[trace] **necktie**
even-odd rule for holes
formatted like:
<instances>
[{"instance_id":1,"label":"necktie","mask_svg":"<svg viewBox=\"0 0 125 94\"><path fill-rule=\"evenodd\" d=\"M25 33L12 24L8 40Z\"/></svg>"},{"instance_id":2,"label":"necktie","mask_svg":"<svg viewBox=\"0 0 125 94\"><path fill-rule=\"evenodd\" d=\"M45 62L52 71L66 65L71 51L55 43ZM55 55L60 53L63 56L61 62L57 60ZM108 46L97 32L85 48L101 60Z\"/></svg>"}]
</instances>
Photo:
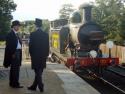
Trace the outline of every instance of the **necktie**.
<instances>
[{"instance_id":1,"label":"necktie","mask_svg":"<svg viewBox=\"0 0 125 94\"><path fill-rule=\"evenodd\" d=\"M17 38L19 41L21 45L22 43L22 42L20 38L18 33L16 33Z\"/></svg>"}]
</instances>

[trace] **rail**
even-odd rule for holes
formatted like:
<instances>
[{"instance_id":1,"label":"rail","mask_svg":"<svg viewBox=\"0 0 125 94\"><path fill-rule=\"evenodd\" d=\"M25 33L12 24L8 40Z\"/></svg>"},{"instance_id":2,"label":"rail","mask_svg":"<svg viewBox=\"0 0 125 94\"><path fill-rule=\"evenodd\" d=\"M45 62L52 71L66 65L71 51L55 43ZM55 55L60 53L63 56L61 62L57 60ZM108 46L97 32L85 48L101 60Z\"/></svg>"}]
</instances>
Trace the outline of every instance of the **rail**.
<instances>
[{"instance_id":1,"label":"rail","mask_svg":"<svg viewBox=\"0 0 125 94\"><path fill-rule=\"evenodd\" d=\"M117 66L111 66L106 69L120 76L125 77L125 69L121 67Z\"/></svg>"},{"instance_id":2,"label":"rail","mask_svg":"<svg viewBox=\"0 0 125 94\"><path fill-rule=\"evenodd\" d=\"M125 94L125 91L114 85L108 81L103 78L98 78L101 80L105 82L113 87L119 91L123 94Z\"/></svg>"}]
</instances>

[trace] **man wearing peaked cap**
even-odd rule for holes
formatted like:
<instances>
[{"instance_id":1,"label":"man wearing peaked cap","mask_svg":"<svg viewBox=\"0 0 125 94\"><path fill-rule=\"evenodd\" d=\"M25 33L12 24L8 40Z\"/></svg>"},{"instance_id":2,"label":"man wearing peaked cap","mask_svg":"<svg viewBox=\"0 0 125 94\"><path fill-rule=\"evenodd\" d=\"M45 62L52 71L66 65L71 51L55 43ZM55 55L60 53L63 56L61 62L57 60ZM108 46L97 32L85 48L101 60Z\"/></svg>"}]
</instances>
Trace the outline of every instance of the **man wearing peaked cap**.
<instances>
[{"instance_id":1,"label":"man wearing peaked cap","mask_svg":"<svg viewBox=\"0 0 125 94\"><path fill-rule=\"evenodd\" d=\"M41 93L42 92L44 91L44 85L42 81L42 74L45 67L46 69L46 61L47 57L49 54L49 38L48 33L44 32L43 31L41 28L42 24L42 20L37 18L35 21L36 29L36 31L31 33L30 36L29 46L29 50L31 58L31 64L33 71L34 69L35 74L35 78L33 84L29 87L27 88L30 90L36 90L37 86L38 86L38 87Z\"/></svg>"},{"instance_id":2,"label":"man wearing peaked cap","mask_svg":"<svg viewBox=\"0 0 125 94\"><path fill-rule=\"evenodd\" d=\"M36 17L35 22L36 27L41 27L42 25L42 19L37 18Z\"/></svg>"},{"instance_id":3,"label":"man wearing peaked cap","mask_svg":"<svg viewBox=\"0 0 125 94\"><path fill-rule=\"evenodd\" d=\"M3 66L6 68L10 67L9 83L9 86L13 88L22 88L22 86L20 86L19 79L19 74L22 58L22 42L17 33L18 33L20 25L20 22L17 20L16 20L12 22L11 28L12 28L11 32L9 32L6 38L6 42L5 53Z\"/></svg>"}]
</instances>

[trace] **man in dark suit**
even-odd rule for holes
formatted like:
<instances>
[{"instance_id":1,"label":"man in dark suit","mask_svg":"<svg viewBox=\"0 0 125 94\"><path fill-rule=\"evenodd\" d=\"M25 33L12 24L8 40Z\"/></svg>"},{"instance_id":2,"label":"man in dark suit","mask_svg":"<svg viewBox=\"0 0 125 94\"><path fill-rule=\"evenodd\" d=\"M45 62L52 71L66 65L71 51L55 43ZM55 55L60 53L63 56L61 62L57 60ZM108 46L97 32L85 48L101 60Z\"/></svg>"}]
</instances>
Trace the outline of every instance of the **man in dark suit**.
<instances>
[{"instance_id":1,"label":"man in dark suit","mask_svg":"<svg viewBox=\"0 0 125 94\"><path fill-rule=\"evenodd\" d=\"M30 90L36 90L37 87L37 85L40 90L40 92L43 92L44 88L44 85L42 81L42 76L41 78L44 69L46 66L46 61L47 57L49 54L49 38L48 34L41 29L42 25L42 20L40 19L36 19L35 22L36 27L36 31L31 33L30 37L29 46L29 50L31 58L31 63L33 71L34 69L35 74L35 78L33 84L29 87L27 88Z\"/></svg>"},{"instance_id":2,"label":"man in dark suit","mask_svg":"<svg viewBox=\"0 0 125 94\"><path fill-rule=\"evenodd\" d=\"M13 21L12 24L12 29L8 34L6 38L6 42L5 53L3 66L6 68L8 68L10 65L10 69L9 82L10 87L17 88L22 88L22 86L20 86L19 81L19 73L21 64L22 56L22 46L21 46L22 44L21 40L18 35L17 33L19 29L20 25L20 23L17 19L16 21Z\"/></svg>"}]
</instances>

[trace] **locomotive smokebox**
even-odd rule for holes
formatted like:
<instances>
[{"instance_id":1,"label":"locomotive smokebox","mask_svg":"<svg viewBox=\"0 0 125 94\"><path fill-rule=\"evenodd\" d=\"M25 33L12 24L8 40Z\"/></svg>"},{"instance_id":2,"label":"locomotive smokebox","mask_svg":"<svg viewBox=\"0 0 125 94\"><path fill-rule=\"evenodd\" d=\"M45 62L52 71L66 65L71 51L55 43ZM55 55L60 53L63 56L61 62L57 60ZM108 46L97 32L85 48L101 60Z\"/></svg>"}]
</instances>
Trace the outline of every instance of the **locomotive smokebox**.
<instances>
[{"instance_id":1,"label":"locomotive smokebox","mask_svg":"<svg viewBox=\"0 0 125 94\"><path fill-rule=\"evenodd\" d=\"M92 50L97 50L100 44L104 38L104 34L100 27L96 24L92 22L91 23L87 23L81 26L78 33L78 38L81 48L81 49L89 51Z\"/></svg>"},{"instance_id":2,"label":"locomotive smokebox","mask_svg":"<svg viewBox=\"0 0 125 94\"><path fill-rule=\"evenodd\" d=\"M82 49L88 51L93 50L97 50L100 44L104 38L104 34L99 25L98 25L94 22L93 22L91 18L92 18L91 15L92 5L86 4L84 4L80 6L80 9L83 9L83 25L81 25L80 29L79 27L78 38L79 42L81 45L80 44L81 48Z\"/></svg>"}]
</instances>

